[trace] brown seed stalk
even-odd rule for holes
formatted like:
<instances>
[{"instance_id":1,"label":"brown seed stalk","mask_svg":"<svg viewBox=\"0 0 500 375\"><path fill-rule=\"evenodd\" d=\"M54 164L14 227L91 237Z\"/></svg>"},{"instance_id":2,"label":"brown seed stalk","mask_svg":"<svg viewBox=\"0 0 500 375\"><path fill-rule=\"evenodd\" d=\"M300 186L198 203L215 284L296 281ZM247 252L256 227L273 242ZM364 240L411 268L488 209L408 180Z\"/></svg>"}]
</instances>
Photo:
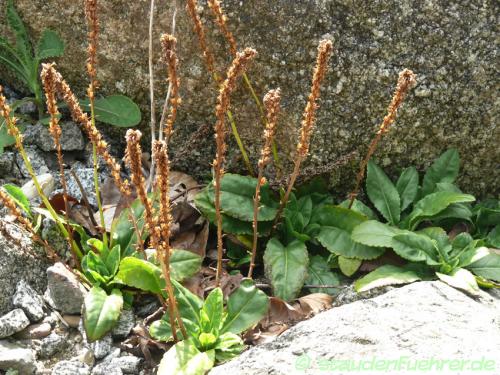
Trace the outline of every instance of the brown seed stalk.
<instances>
[{"instance_id":1,"label":"brown seed stalk","mask_svg":"<svg viewBox=\"0 0 500 375\"><path fill-rule=\"evenodd\" d=\"M169 317L173 335L177 342L175 323L175 319L179 327L184 338L186 338L187 334L182 319L178 310L171 280L170 269L170 243L171 225L172 221L169 188L169 177L170 169L167 148L167 143L164 141L155 141L153 145L153 156L157 165L156 180L156 187L160 193L160 212L158 218L158 224L161 234L161 241L157 251L157 257L161 264L163 275L165 279L168 298Z\"/></svg>"},{"instance_id":2,"label":"brown seed stalk","mask_svg":"<svg viewBox=\"0 0 500 375\"><path fill-rule=\"evenodd\" d=\"M405 69L399 73L397 85L390 104L388 108L387 113L374 138L369 145L367 153L360 165L360 169L357 175L355 188L350 194L350 201L349 208L351 208L358 194L362 180L363 180L368 162L377 148L379 142L384 134L388 132L395 120L398 109L403 102L407 93L416 83L416 76L410 69Z\"/></svg>"},{"instance_id":3,"label":"brown seed stalk","mask_svg":"<svg viewBox=\"0 0 500 375\"><path fill-rule=\"evenodd\" d=\"M300 166L303 160L307 157L309 150L310 140L314 127L316 119L316 112L319 107L317 102L320 96L321 84L325 77L330 56L333 50L333 46L331 40L323 40L319 43L316 64L313 75L311 91L309 95L308 100L303 115L299 139L296 150L296 154L294 162L294 168L290 178L286 192L281 202L275 221L275 225L280 218L282 212L287 203L288 199L300 170Z\"/></svg>"},{"instance_id":4,"label":"brown seed stalk","mask_svg":"<svg viewBox=\"0 0 500 375\"><path fill-rule=\"evenodd\" d=\"M60 114L58 110L56 98L56 88L53 74L54 70L49 69L55 64L42 64L42 68L41 77L44 88L46 99L47 109L50 116L49 131L53 139L57 154L57 158L59 169L60 180L63 190L63 196L65 211L66 222L69 223L69 211L67 182L65 177L64 168L64 163L60 139L62 132L59 122L59 118ZM67 223L66 228L69 235L66 239L72 250L73 236L73 231L71 226ZM77 254L73 251L71 251L74 263L78 268L80 264Z\"/></svg>"},{"instance_id":5,"label":"brown seed stalk","mask_svg":"<svg viewBox=\"0 0 500 375\"><path fill-rule=\"evenodd\" d=\"M252 255L248 275L251 279L255 265L255 261L257 249L258 231L258 216L260 200L260 189L265 183L264 172L264 168L269 164L271 160L273 139L276 132L277 120L280 109L280 105L281 95L279 87L278 89L269 91L265 96L263 100L267 115L266 127L264 133L264 145L261 151L261 156L258 163L258 173L256 189L254 199L253 233Z\"/></svg>"},{"instance_id":6,"label":"brown seed stalk","mask_svg":"<svg viewBox=\"0 0 500 375\"><path fill-rule=\"evenodd\" d=\"M95 97L94 90L98 87L98 83L96 79L97 71L96 72L97 62L98 34L99 34L99 24L97 14L97 0L85 0L85 12L88 28L87 39L88 43L87 52L88 59L87 57L86 69L90 79L90 83L87 92L89 100L93 101Z\"/></svg>"},{"instance_id":7,"label":"brown seed stalk","mask_svg":"<svg viewBox=\"0 0 500 375\"><path fill-rule=\"evenodd\" d=\"M222 231L222 221L220 203L221 181L224 171L225 154L227 149L226 140L227 129L225 123L225 117L230 105L230 95L236 86L237 78L244 73L252 59L255 57L257 52L251 48L247 48L242 52L238 52L227 72L227 77L221 85L217 99L216 112L215 132L216 144L216 156L214 160L213 165L215 176L214 186L215 190L215 203L217 227L217 261L216 284L219 287L222 268L222 256L223 252Z\"/></svg>"},{"instance_id":8,"label":"brown seed stalk","mask_svg":"<svg viewBox=\"0 0 500 375\"><path fill-rule=\"evenodd\" d=\"M164 129L165 138L168 144L173 131L173 125L175 121L178 107L181 103L181 99L179 95L179 89L180 81L177 74L178 66L178 58L176 52L177 39L173 35L167 34L163 34L160 39L162 47L163 57L168 69L168 79L171 84L171 92L170 101L171 105L170 110Z\"/></svg>"},{"instance_id":9,"label":"brown seed stalk","mask_svg":"<svg viewBox=\"0 0 500 375\"><path fill-rule=\"evenodd\" d=\"M225 15L223 11L219 0L208 0L207 2L209 7L214 15L215 21L229 44L230 52L232 56L236 56L237 52L237 46L236 41L232 33L229 29L227 23L228 19L226 15Z\"/></svg>"},{"instance_id":10,"label":"brown seed stalk","mask_svg":"<svg viewBox=\"0 0 500 375\"><path fill-rule=\"evenodd\" d=\"M194 30L197 36L200 49L201 50L206 63L208 72L214 77L218 77L215 67L215 61L214 56L212 52L208 47L206 40L206 37L203 25L197 11L198 3L197 5L197 0L187 0L186 8L191 19L192 19L193 23Z\"/></svg>"},{"instance_id":11,"label":"brown seed stalk","mask_svg":"<svg viewBox=\"0 0 500 375\"><path fill-rule=\"evenodd\" d=\"M144 220L149 231L151 240L152 247L156 249L159 244L159 230L155 224L152 202L147 195L145 184L145 179L142 170L142 150L140 144L140 140L142 136L141 132L139 130L129 129L126 134L126 149L125 160L129 167L131 175L131 181L144 208Z\"/></svg>"},{"instance_id":12,"label":"brown seed stalk","mask_svg":"<svg viewBox=\"0 0 500 375\"><path fill-rule=\"evenodd\" d=\"M103 159L109 167L116 186L118 187L122 194L129 198L130 195L130 187L127 180L122 180L120 173L121 169L120 165L109 152L108 145L97 128L93 126L87 114L85 114L82 110L78 100L67 83L64 80L60 74L52 65L46 70L50 70L53 75L57 92L61 95L67 104L73 119L81 125L88 138L96 148L97 152Z\"/></svg>"}]
</instances>

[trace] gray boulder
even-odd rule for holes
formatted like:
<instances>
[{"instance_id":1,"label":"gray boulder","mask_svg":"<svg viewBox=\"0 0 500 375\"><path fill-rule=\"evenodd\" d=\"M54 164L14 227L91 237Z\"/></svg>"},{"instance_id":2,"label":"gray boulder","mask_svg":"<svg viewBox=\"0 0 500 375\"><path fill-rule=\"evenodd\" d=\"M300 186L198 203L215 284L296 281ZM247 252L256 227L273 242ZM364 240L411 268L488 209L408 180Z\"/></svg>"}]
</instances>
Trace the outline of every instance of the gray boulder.
<instances>
[{"instance_id":1,"label":"gray boulder","mask_svg":"<svg viewBox=\"0 0 500 375\"><path fill-rule=\"evenodd\" d=\"M12 298L16 291L17 285L20 280L24 280L28 284L39 294L43 294L47 284L46 270L50 263L47 258L43 249L32 242L25 232L19 229L19 227L5 222L0 218L0 225L4 225L6 230L14 240L7 238L0 232L0 315L7 313L13 309Z\"/></svg>"},{"instance_id":2,"label":"gray boulder","mask_svg":"<svg viewBox=\"0 0 500 375\"><path fill-rule=\"evenodd\" d=\"M36 293L30 285L23 280L21 280L17 286L16 292L13 297L13 305L17 307L22 308L28 317L32 322L37 322L44 317L44 313L43 309L44 303L42 297Z\"/></svg>"},{"instance_id":3,"label":"gray boulder","mask_svg":"<svg viewBox=\"0 0 500 375\"><path fill-rule=\"evenodd\" d=\"M16 333L21 331L31 323L22 309L16 309L0 317L0 339L11 336Z\"/></svg>"},{"instance_id":4,"label":"gray boulder","mask_svg":"<svg viewBox=\"0 0 500 375\"><path fill-rule=\"evenodd\" d=\"M55 354L63 350L68 344L67 339L67 335L62 335L52 332L48 337L44 338L41 342L39 354L41 358L51 358Z\"/></svg>"},{"instance_id":5,"label":"gray boulder","mask_svg":"<svg viewBox=\"0 0 500 375\"><path fill-rule=\"evenodd\" d=\"M30 349L22 347L13 343L11 343L6 340L0 340L0 369L5 371L9 369L17 370L19 374L26 375L32 374L36 368L34 352Z\"/></svg>"},{"instance_id":6,"label":"gray boulder","mask_svg":"<svg viewBox=\"0 0 500 375\"><path fill-rule=\"evenodd\" d=\"M81 131L78 126L78 125L71 121L65 121L60 124L62 131L60 141L61 147L63 151L82 151L85 147L85 143ZM46 152L55 151L54 141L48 129L48 126L39 123L35 125L28 127L24 135L25 144L32 144L37 146L42 150Z\"/></svg>"},{"instance_id":7,"label":"gray boulder","mask_svg":"<svg viewBox=\"0 0 500 375\"><path fill-rule=\"evenodd\" d=\"M333 172L332 183L344 192L352 189L354 175L369 142L385 114L399 71L406 67L418 73L418 85L410 95L399 114L396 125L381 144L376 155L393 176L402 166L415 165L421 170L446 148L456 146L462 155L464 172L459 181L463 189L479 196L499 194L498 151L497 59L496 48L498 3L492 0L404 1L301 0L287 1L252 0L224 0L223 5L240 50L247 46L255 47L259 53L248 74L260 98L271 88L282 87L282 111L277 140L282 161L289 166L295 145L301 116L308 94L318 41L323 38L332 38L335 50L323 89L315 135L312 142L308 173ZM100 94L124 93L138 102L144 114L149 113L148 78L148 10L143 3L115 0L109 6L101 7L99 14L101 29L99 56L105 56L99 65ZM179 2L176 32L179 42L181 93L182 101L172 145L172 155L184 155L174 161L174 166L183 168L198 176L209 173L213 154L213 137L205 134L192 143L188 140L201 125L214 123L214 109L217 91L207 70L183 2ZM16 0L15 4L35 38L47 27L57 31L66 42L65 54L58 61L58 67L80 97L84 97L87 84L85 68L86 49L81 37L87 32L80 2L72 0ZM261 143L262 128L258 110L242 82L232 99L232 106L243 141L255 164ZM170 28L174 1L158 0L156 4L154 35L157 113L165 96L167 85L161 83L166 75L160 57L159 35ZM206 28L208 42L214 51L218 70L223 73L231 59L226 42L218 30L205 1L199 1L201 17ZM228 168L243 170L240 154L231 140ZM354 150L360 151L351 161L340 168L334 163ZM105 131L114 133L113 142L123 142L123 132L106 126ZM131 34L128 26L131 20L141 20ZM148 130L149 116L144 115L142 130ZM0 18L5 15L0 5ZM79 70L74 63L81 62ZM119 8L120 18L115 17Z\"/></svg>"},{"instance_id":8,"label":"gray boulder","mask_svg":"<svg viewBox=\"0 0 500 375\"><path fill-rule=\"evenodd\" d=\"M132 310L123 309L118 322L111 332L113 339L125 339L129 334L135 324L135 317Z\"/></svg>"},{"instance_id":9,"label":"gray boulder","mask_svg":"<svg viewBox=\"0 0 500 375\"><path fill-rule=\"evenodd\" d=\"M322 371L343 370L338 366L348 366L346 359L359 366L358 360L365 360L364 370L382 371L372 366L388 366L388 360L401 361L402 366L414 366L417 360L419 366L429 366L429 360L473 360L477 367L480 360L490 369L488 374L498 374L497 362L500 349L500 299L488 296L480 302L441 282L420 282L392 290L375 298L362 300L331 309L294 326L271 342L250 349L237 358L212 370L211 375L233 374L255 375L266 374L285 375L299 371L305 374L316 374ZM469 368L456 369L446 368L456 374L470 374ZM404 373L411 368L401 367Z\"/></svg>"},{"instance_id":10,"label":"gray boulder","mask_svg":"<svg viewBox=\"0 0 500 375\"><path fill-rule=\"evenodd\" d=\"M77 361L73 361L65 360L59 362L53 367L52 371L52 375L90 375L90 367L84 363Z\"/></svg>"},{"instance_id":11,"label":"gray boulder","mask_svg":"<svg viewBox=\"0 0 500 375\"><path fill-rule=\"evenodd\" d=\"M47 294L55 308L64 314L76 314L80 313L83 304L84 298L86 292L75 275L66 268L63 264L58 262L47 269L47 280L48 278Z\"/></svg>"}]
</instances>

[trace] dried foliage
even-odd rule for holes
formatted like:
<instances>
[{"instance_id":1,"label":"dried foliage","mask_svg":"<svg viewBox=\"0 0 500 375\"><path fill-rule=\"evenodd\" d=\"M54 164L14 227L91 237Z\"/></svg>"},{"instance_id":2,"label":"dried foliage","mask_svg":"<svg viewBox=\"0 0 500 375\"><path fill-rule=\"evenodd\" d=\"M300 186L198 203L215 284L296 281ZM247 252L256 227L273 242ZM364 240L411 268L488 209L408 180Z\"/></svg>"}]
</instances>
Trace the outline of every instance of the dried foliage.
<instances>
[{"instance_id":1,"label":"dried foliage","mask_svg":"<svg viewBox=\"0 0 500 375\"><path fill-rule=\"evenodd\" d=\"M179 95L179 89L180 81L177 74L178 66L178 58L176 52L177 39L173 36L169 34L163 34L161 37L161 41L163 57L168 69L168 79L171 85L170 110L164 129L164 133L167 145L172 135L173 127L177 113L177 108L181 103L181 99Z\"/></svg>"}]
</instances>

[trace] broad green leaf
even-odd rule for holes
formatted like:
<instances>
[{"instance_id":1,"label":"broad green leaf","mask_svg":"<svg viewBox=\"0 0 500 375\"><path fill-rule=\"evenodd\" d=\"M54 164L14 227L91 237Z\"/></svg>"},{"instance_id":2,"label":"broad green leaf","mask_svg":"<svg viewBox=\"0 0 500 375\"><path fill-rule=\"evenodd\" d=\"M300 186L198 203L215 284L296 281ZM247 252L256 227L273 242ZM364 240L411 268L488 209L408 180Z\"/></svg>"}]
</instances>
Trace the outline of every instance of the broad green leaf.
<instances>
[{"instance_id":1,"label":"broad green leaf","mask_svg":"<svg viewBox=\"0 0 500 375\"><path fill-rule=\"evenodd\" d=\"M162 278L162 273L160 268L153 264L145 260L133 257L126 257L121 260L118 273L115 278L127 285L136 288L160 295L165 286L165 282Z\"/></svg>"},{"instance_id":2,"label":"broad green leaf","mask_svg":"<svg viewBox=\"0 0 500 375\"><path fill-rule=\"evenodd\" d=\"M131 218L131 216L135 218L137 224L138 230L142 232L143 241L147 238L148 234L144 225L144 207L139 199L136 199L131 205L130 209L128 208L124 209L117 218L113 221L111 231L111 242L110 246L113 247L119 243L122 252L122 256L127 256L132 254L136 249L138 238L133 224Z\"/></svg>"},{"instance_id":3,"label":"broad green leaf","mask_svg":"<svg viewBox=\"0 0 500 375\"><path fill-rule=\"evenodd\" d=\"M436 186L434 192L443 191L445 191L457 193L462 193L462 192L454 183L446 182L438 182L440 183L436 183Z\"/></svg>"},{"instance_id":4,"label":"broad green leaf","mask_svg":"<svg viewBox=\"0 0 500 375\"><path fill-rule=\"evenodd\" d=\"M452 204L457 203L472 202L476 199L472 195L457 193L443 191L430 194L426 196L415 204L413 211L409 214L409 221L411 228L415 228L419 222L425 218L435 216Z\"/></svg>"},{"instance_id":5,"label":"broad green leaf","mask_svg":"<svg viewBox=\"0 0 500 375\"><path fill-rule=\"evenodd\" d=\"M324 205L314 211L311 222L324 226L337 227L350 233L356 226L367 220L367 217L360 213L343 207L331 205Z\"/></svg>"},{"instance_id":6,"label":"broad green leaf","mask_svg":"<svg viewBox=\"0 0 500 375\"><path fill-rule=\"evenodd\" d=\"M56 32L48 29L45 29L42 33L39 43L37 47L37 59L42 60L51 57L57 57L61 56L64 52L64 43Z\"/></svg>"},{"instance_id":7,"label":"broad green leaf","mask_svg":"<svg viewBox=\"0 0 500 375\"><path fill-rule=\"evenodd\" d=\"M376 220L377 216L370 207L367 206L362 202L356 199L353 202L351 209L352 210L361 214L365 216L369 219ZM350 199L345 200L339 204L339 206L345 208L349 208L350 203Z\"/></svg>"},{"instance_id":8,"label":"broad green leaf","mask_svg":"<svg viewBox=\"0 0 500 375\"><path fill-rule=\"evenodd\" d=\"M396 285L412 283L421 279L416 272L404 268L391 265L384 265L371 272L365 276L359 279L354 284L356 292L363 292L375 288L390 285Z\"/></svg>"},{"instance_id":9,"label":"broad green leaf","mask_svg":"<svg viewBox=\"0 0 500 375\"><path fill-rule=\"evenodd\" d=\"M396 184L396 188L399 194L401 201L401 212L411 205L415 200L417 196L419 185L419 178L418 173L415 167L410 167L403 170Z\"/></svg>"},{"instance_id":10,"label":"broad green leaf","mask_svg":"<svg viewBox=\"0 0 500 375\"><path fill-rule=\"evenodd\" d=\"M28 199L23 192L22 189L15 185L11 184L6 184L1 187L14 201L19 208L20 208L30 217L32 217L32 211L31 213L30 203Z\"/></svg>"},{"instance_id":11,"label":"broad green leaf","mask_svg":"<svg viewBox=\"0 0 500 375\"><path fill-rule=\"evenodd\" d=\"M341 256L339 256L338 261L340 270L341 270L344 275L348 276L352 276L359 268L361 266L362 260L354 258L349 258Z\"/></svg>"},{"instance_id":12,"label":"broad green leaf","mask_svg":"<svg viewBox=\"0 0 500 375\"><path fill-rule=\"evenodd\" d=\"M168 314L165 314L163 318L155 321L149 326L149 332L151 336L155 339L160 341L167 342L173 340L173 336L172 331L170 324L168 320Z\"/></svg>"},{"instance_id":13,"label":"broad green leaf","mask_svg":"<svg viewBox=\"0 0 500 375\"><path fill-rule=\"evenodd\" d=\"M485 240L489 246L497 248L500 248L500 224L498 224L489 232Z\"/></svg>"},{"instance_id":14,"label":"broad green leaf","mask_svg":"<svg viewBox=\"0 0 500 375\"><path fill-rule=\"evenodd\" d=\"M102 258L97 254L93 251L89 251L83 258L85 267L82 266L84 272L87 270L96 272L103 277L107 277L111 276L109 272L108 268Z\"/></svg>"},{"instance_id":15,"label":"broad green leaf","mask_svg":"<svg viewBox=\"0 0 500 375\"><path fill-rule=\"evenodd\" d=\"M308 277L305 282L306 284L313 285L329 285L336 286L340 285L340 279L339 275L331 271L330 267L325 259L319 255L315 255L310 258L310 262L308 268ZM340 289L332 288L309 288L310 293L327 293L331 295L337 295Z\"/></svg>"},{"instance_id":16,"label":"broad green leaf","mask_svg":"<svg viewBox=\"0 0 500 375\"><path fill-rule=\"evenodd\" d=\"M385 249L383 248L367 246L353 241L349 232L345 230L335 227L323 226L316 238L326 249L335 254L350 258L367 259L373 259L378 257L384 253Z\"/></svg>"},{"instance_id":17,"label":"broad green leaf","mask_svg":"<svg viewBox=\"0 0 500 375\"><path fill-rule=\"evenodd\" d=\"M4 148L12 145L15 144L15 138L8 134L7 127L4 121L0 117L0 155L4 152Z\"/></svg>"},{"instance_id":18,"label":"broad green leaf","mask_svg":"<svg viewBox=\"0 0 500 375\"><path fill-rule=\"evenodd\" d=\"M195 203L196 207L210 222L215 224L216 220L216 213L214 205L214 196L213 185L211 184L195 196ZM252 221L243 221L224 214L222 212L222 227L224 232L240 235L253 235ZM272 226L273 222L258 222L258 234L261 236L269 232Z\"/></svg>"},{"instance_id":19,"label":"broad green leaf","mask_svg":"<svg viewBox=\"0 0 500 375\"><path fill-rule=\"evenodd\" d=\"M198 255L192 252L178 249L174 249L171 254L170 261L170 266L171 276L178 281L182 281L192 276L199 271L203 259Z\"/></svg>"},{"instance_id":20,"label":"broad green leaf","mask_svg":"<svg viewBox=\"0 0 500 375\"><path fill-rule=\"evenodd\" d=\"M243 332L256 324L264 317L268 310L269 304L269 299L267 295L255 286L252 280L247 279L242 281L240 285L229 297L227 301L227 316L221 329L221 333L225 333L230 332L236 334Z\"/></svg>"},{"instance_id":21,"label":"broad green leaf","mask_svg":"<svg viewBox=\"0 0 500 375\"><path fill-rule=\"evenodd\" d=\"M203 306L203 301L174 279L172 279L172 283L174 287L174 293L177 301L180 314L183 320L186 319L193 322L199 326L201 324L200 315L200 311Z\"/></svg>"},{"instance_id":22,"label":"broad green leaf","mask_svg":"<svg viewBox=\"0 0 500 375\"><path fill-rule=\"evenodd\" d=\"M293 231L295 231L299 233L303 233L304 229L308 225L311 218L313 206L312 200L310 196L305 196L297 200L297 199L292 195L284 211L284 216Z\"/></svg>"},{"instance_id":23,"label":"broad green leaf","mask_svg":"<svg viewBox=\"0 0 500 375\"><path fill-rule=\"evenodd\" d=\"M217 362L219 363L227 361L233 358L241 353L245 347L242 339L238 335L228 332L221 335L218 339L215 348L215 357Z\"/></svg>"},{"instance_id":24,"label":"broad green leaf","mask_svg":"<svg viewBox=\"0 0 500 375\"><path fill-rule=\"evenodd\" d=\"M474 276L471 272L467 270L462 268L458 268L449 274L445 274L437 272L436 273L440 280L455 288L463 290L473 295L477 295L479 291L479 287Z\"/></svg>"},{"instance_id":25,"label":"broad green leaf","mask_svg":"<svg viewBox=\"0 0 500 375\"><path fill-rule=\"evenodd\" d=\"M479 227L483 227L494 226L500 223L500 200L494 199L487 199L475 205L473 210L476 217L476 225Z\"/></svg>"},{"instance_id":26,"label":"broad green leaf","mask_svg":"<svg viewBox=\"0 0 500 375\"><path fill-rule=\"evenodd\" d=\"M214 366L214 355L213 351L207 352L200 352L191 340L183 340L173 346L164 354L157 371L157 375L204 375Z\"/></svg>"},{"instance_id":27,"label":"broad green leaf","mask_svg":"<svg viewBox=\"0 0 500 375\"><path fill-rule=\"evenodd\" d=\"M392 239L392 246L391 246L396 253L403 258L413 262L425 262L430 265L439 265L437 245L435 241L424 235L409 232L409 233L396 234Z\"/></svg>"},{"instance_id":28,"label":"broad green leaf","mask_svg":"<svg viewBox=\"0 0 500 375\"><path fill-rule=\"evenodd\" d=\"M95 100L94 111L96 120L111 125L121 127L132 127L138 125L141 120L141 113L139 108L136 103L126 96L122 95L112 95ZM83 109L90 112L90 105L88 100L81 100L80 103Z\"/></svg>"},{"instance_id":29,"label":"broad green leaf","mask_svg":"<svg viewBox=\"0 0 500 375\"><path fill-rule=\"evenodd\" d=\"M123 299L121 291L117 289L112 290L111 295L107 295L105 291L99 287L94 286L88 293L84 301L84 305L85 309L84 314L84 327L89 341L94 341L101 338L114 327L118 320L123 306Z\"/></svg>"},{"instance_id":30,"label":"broad green leaf","mask_svg":"<svg viewBox=\"0 0 500 375\"><path fill-rule=\"evenodd\" d=\"M106 267L107 267L110 275L113 276L117 273L120 264L121 254L120 245L115 245L109 252L105 260Z\"/></svg>"},{"instance_id":31,"label":"broad green leaf","mask_svg":"<svg viewBox=\"0 0 500 375\"><path fill-rule=\"evenodd\" d=\"M288 301L296 297L302 288L304 282L307 277L307 267L309 262L307 248L303 242L296 240L291 243L287 246L282 245L276 237L268 241L264 255L264 259L265 273L271 281L273 288L274 294L278 297Z\"/></svg>"},{"instance_id":32,"label":"broad green leaf","mask_svg":"<svg viewBox=\"0 0 500 375\"><path fill-rule=\"evenodd\" d=\"M8 23L16 38L16 50L20 52L24 63L29 67L26 71L31 69L33 63L31 53L31 47L29 38L25 26L13 4L13 0L8 0L7 3L6 14L6 18Z\"/></svg>"},{"instance_id":33,"label":"broad green leaf","mask_svg":"<svg viewBox=\"0 0 500 375\"><path fill-rule=\"evenodd\" d=\"M203 305L202 311L206 315L207 321L203 328L203 332L212 333L218 336L219 330L222 324L223 318L224 307L223 302L223 294L221 288L216 288L212 290L206 298Z\"/></svg>"},{"instance_id":34,"label":"broad green leaf","mask_svg":"<svg viewBox=\"0 0 500 375\"><path fill-rule=\"evenodd\" d=\"M425 219L435 223L443 220L450 219L457 219L463 221L467 221L471 222L472 212L470 208L466 204L462 203L455 203L450 205L442 211L435 215Z\"/></svg>"},{"instance_id":35,"label":"broad green leaf","mask_svg":"<svg viewBox=\"0 0 500 375\"><path fill-rule=\"evenodd\" d=\"M392 240L393 236L399 233L402 233L402 231L396 228L380 222L375 220L369 220L358 225L352 232L351 237L355 242L369 246L376 247L392 247Z\"/></svg>"},{"instance_id":36,"label":"broad green leaf","mask_svg":"<svg viewBox=\"0 0 500 375\"><path fill-rule=\"evenodd\" d=\"M366 187L368 196L374 205L382 215L390 224L395 225L400 221L400 205L401 207L400 198L397 189L381 168L377 166L374 162L370 160L367 167L367 174Z\"/></svg>"},{"instance_id":37,"label":"broad green leaf","mask_svg":"<svg viewBox=\"0 0 500 375\"><path fill-rule=\"evenodd\" d=\"M433 163L427 170L424 176L422 186L421 197L424 197L434 192L436 187L436 184L442 182L453 183L458 175L460 162L458 151L455 149L450 149L445 152L437 159Z\"/></svg>"},{"instance_id":38,"label":"broad green leaf","mask_svg":"<svg viewBox=\"0 0 500 375\"><path fill-rule=\"evenodd\" d=\"M500 255L490 249L487 254L483 256L479 259L468 265L466 268L471 271L475 274L484 278L492 280L500 283Z\"/></svg>"}]
</instances>

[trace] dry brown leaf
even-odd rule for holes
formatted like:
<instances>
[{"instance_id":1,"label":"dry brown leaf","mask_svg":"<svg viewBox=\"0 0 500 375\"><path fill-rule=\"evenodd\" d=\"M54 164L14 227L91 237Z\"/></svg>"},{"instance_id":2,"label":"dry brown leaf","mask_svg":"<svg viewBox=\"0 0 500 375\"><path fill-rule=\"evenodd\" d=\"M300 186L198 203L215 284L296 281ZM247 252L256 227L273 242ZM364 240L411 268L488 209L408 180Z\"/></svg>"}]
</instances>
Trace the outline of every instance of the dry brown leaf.
<instances>
[{"instance_id":1,"label":"dry brown leaf","mask_svg":"<svg viewBox=\"0 0 500 375\"><path fill-rule=\"evenodd\" d=\"M170 192L171 199L177 200L181 197L185 197L185 199L188 203L193 204L195 195L201 190L196 180L189 175L184 173L175 171L171 171L169 177L169 182L171 187Z\"/></svg>"},{"instance_id":2,"label":"dry brown leaf","mask_svg":"<svg viewBox=\"0 0 500 375\"><path fill-rule=\"evenodd\" d=\"M195 227L191 230L187 232L181 233L171 240L171 244L172 248L185 250L190 251L198 255L203 258L205 258L206 252L206 247L208 239L209 230L209 226L207 221L203 221L201 229ZM198 231L194 230L197 229Z\"/></svg>"},{"instance_id":3,"label":"dry brown leaf","mask_svg":"<svg viewBox=\"0 0 500 375\"><path fill-rule=\"evenodd\" d=\"M314 293L298 298L293 304L294 308L298 309L308 317L317 314L318 312L326 310L332 307L333 298L331 295L323 293Z\"/></svg>"}]
</instances>

